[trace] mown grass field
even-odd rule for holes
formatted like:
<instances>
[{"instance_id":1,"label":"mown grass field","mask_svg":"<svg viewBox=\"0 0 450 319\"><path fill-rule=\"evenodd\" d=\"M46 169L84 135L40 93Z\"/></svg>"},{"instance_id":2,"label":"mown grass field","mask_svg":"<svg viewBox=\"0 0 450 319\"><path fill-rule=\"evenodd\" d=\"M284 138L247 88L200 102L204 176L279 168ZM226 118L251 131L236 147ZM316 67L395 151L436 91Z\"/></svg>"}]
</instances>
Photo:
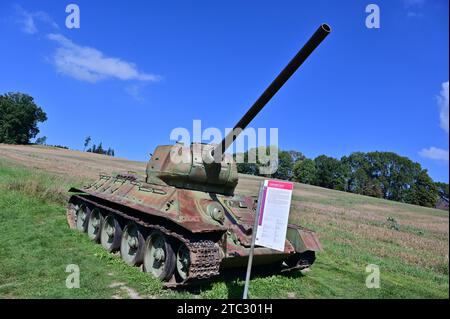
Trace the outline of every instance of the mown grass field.
<instances>
[{"instance_id":1,"label":"mown grass field","mask_svg":"<svg viewBox=\"0 0 450 319\"><path fill-rule=\"evenodd\" d=\"M98 245L93 244L85 235L68 229L65 218L66 190L72 185L79 185L94 179L99 171L107 172L132 170L142 174L145 163L115 159L95 154L29 146L0 145L0 298L240 298L243 288L243 280L227 274L210 284L187 290L176 291L163 289L162 284L135 268L126 266L117 255L108 254ZM317 232L324 247L310 271L288 275L257 276L251 281L250 294L251 298L448 298L449 280L448 276L449 222L447 212L319 188L296 183L290 221L309 227ZM70 264L77 264L80 269L80 289L66 289L66 266ZM365 284L368 264L379 265L381 277L380 289L368 289ZM242 175L237 191L249 194L256 194L260 179Z\"/></svg>"}]
</instances>

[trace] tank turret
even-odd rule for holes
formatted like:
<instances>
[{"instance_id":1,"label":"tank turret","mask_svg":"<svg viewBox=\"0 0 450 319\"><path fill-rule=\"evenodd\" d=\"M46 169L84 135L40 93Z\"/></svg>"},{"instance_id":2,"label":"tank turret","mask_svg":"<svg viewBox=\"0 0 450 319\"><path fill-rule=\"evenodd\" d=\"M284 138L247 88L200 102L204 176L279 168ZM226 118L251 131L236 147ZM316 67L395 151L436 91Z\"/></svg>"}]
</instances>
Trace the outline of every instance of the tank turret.
<instances>
[{"instance_id":1,"label":"tank turret","mask_svg":"<svg viewBox=\"0 0 450 319\"><path fill-rule=\"evenodd\" d=\"M205 154L211 154L214 148L214 145L196 143L186 146L180 143L173 145L168 145L158 146L155 150L146 168L147 178L147 183L164 184L182 188L227 195L232 195L238 182L238 175L237 168L232 156L228 154L224 154L219 163L209 163L204 160Z\"/></svg>"}]
</instances>

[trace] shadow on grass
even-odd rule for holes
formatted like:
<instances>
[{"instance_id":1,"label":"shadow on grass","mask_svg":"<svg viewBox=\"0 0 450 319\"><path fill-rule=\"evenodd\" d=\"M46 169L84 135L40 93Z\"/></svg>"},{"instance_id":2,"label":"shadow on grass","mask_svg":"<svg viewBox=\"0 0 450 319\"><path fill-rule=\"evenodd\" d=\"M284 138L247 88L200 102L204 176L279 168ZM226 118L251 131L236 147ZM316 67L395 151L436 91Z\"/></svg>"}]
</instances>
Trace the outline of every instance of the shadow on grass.
<instances>
[{"instance_id":1,"label":"shadow on grass","mask_svg":"<svg viewBox=\"0 0 450 319\"><path fill-rule=\"evenodd\" d=\"M223 282L227 289L227 299L242 299L244 289L246 273L246 269L237 268L239 269L225 269L220 271L220 275L206 282L199 282L192 286L176 288L175 290L188 292L195 295L199 295L203 292L209 291L213 289L213 284L219 282ZM270 267L264 267L260 266L252 268L251 280L258 278L264 278L276 275L291 279L297 279L305 276L300 270L294 270L282 273L273 271Z\"/></svg>"}]
</instances>

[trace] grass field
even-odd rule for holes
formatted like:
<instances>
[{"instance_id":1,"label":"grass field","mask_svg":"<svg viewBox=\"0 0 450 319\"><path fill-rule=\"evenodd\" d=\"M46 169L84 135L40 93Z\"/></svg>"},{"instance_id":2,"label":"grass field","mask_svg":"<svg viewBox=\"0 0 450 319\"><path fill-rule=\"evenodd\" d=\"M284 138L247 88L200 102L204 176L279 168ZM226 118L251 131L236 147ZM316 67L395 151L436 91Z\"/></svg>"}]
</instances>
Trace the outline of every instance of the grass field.
<instances>
[{"instance_id":1,"label":"grass field","mask_svg":"<svg viewBox=\"0 0 450 319\"><path fill-rule=\"evenodd\" d=\"M146 164L93 154L34 146L12 146L0 144L0 297L5 298L240 298L243 288L243 279L227 274L210 284L189 290L174 291L163 289L162 284L135 268L126 266L117 255L110 255L79 233L68 229L65 218L65 203L69 186L82 184L96 178L99 171L114 172L131 170L142 174ZM448 212L361 196L296 183L290 221L311 228L317 232L324 247L310 271L288 275L257 276L251 281L250 296L254 298L448 298L449 281L448 274L449 225ZM381 277L380 289L368 289L365 284L368 264L379 265ZM80 269L80 289L67 289L65 283L67 275L66 266L70 264L77 264ZM260 179L249 176L241 176L237 191L248 194L256 194Z\"/></svg>"}]
</instances>

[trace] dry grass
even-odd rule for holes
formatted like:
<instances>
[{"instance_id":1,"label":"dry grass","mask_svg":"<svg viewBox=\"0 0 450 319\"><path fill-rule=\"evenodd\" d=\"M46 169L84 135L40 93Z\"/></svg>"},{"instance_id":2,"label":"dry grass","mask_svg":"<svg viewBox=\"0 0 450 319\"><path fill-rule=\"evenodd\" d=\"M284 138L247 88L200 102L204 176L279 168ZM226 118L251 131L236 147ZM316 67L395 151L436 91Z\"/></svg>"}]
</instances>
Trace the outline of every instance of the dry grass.
<instances>
[{"instance_id":1,"label":"dry grass","mask_svg":"<svg viewBox=\"0 0 450 319\"><path fill-rule=\"evenodd\" d=\"M57 148L44 146L28 145L30 146L0 144L0 158L29 167L52 172L60 175L81 178L94 179L98 177L99 172L103 172L110 173L124 171L134 171L141 175L145 173L146 163L131 161L124 159L106 156L99 154L76 151Z\"/></svg>"},{"instance_id":2,"label":"dry grass","mask_svg":"<svg viewBox=\"0 0 450 319\"><path fill-rule=\"evenodd\" d=\"M352 246L358 249L362 246L378 257L383 258L387 257L401 260L408 264L428 268L435 269L444 274L448 274L448 256L449 242L448 217L429 216L424 218L442 221L438 228L434 222L420 223L411 218L405 222L406 218L398 221L400 230L390 229L386 218L392 215L389 210L368 211L362 211L355 209L347 209L343 207L334 207L322 203L296 203L293 218L309 225L317 230L323 240L337 242Z\"/></svg>"}]
</instances>

